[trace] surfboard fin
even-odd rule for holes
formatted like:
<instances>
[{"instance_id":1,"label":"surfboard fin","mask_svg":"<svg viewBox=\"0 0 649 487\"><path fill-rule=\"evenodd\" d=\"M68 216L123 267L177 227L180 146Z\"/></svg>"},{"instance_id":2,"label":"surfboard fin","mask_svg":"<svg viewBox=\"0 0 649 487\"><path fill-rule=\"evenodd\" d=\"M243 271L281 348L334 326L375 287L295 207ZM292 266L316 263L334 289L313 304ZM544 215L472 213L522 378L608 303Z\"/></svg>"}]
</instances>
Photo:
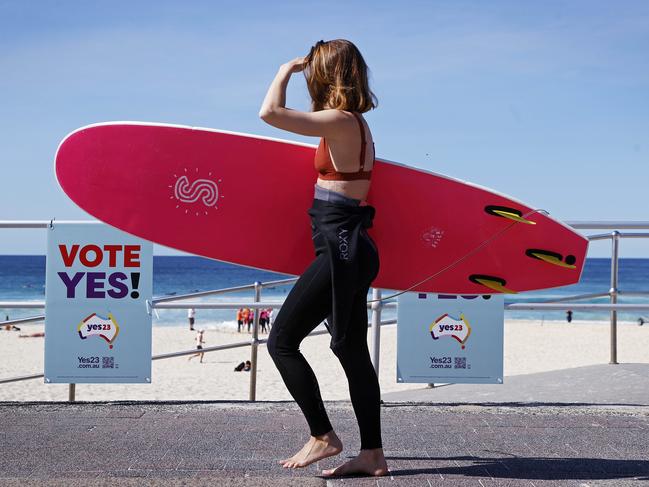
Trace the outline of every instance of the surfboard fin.
<instances>
[{"instance_id":1,"label":"surfboard fin","mask_svg":"<svg viewBox=\"0 0 649 487\"><path fill-rule=\"evenodd\" d=\"M560 267L571 269L576 269L576 266L574 265L575 257L571 255L566 256L565 261L562 259L562 255L554 252L538 249L526 249L526 255Z\"/></svg>"},{"instance_id":2,"label":"surfboard fin","mask_svg":"<svg viewBox=\"0 0 649 487\"><path fill-rule=\"evenodd\" d=\"M517 291L505 287L506 283L504 279L492 276L484 275L477 275L475 274L468 277L470 281L501 293L510 294L517 294Z\"/></svg>"},{"instance_id":3,"label":"surfboard fin","mask_svg":"<svg viewBox=\"0 0 649 487\"><path fill-rule=\"evenodd\" d=\"M515 214L509 212L498 210L494 210L494 214L495 213L506 218L519 222L527 224L535 225L537 223L536 222L525 219Z\"/></svg>"},{"instance_id":4,"label":"surfboard fin","mask_svg":"<svg viewBox=\"0 0 649 487\"><path fill-rule=\"evenodd\" d=\"M515 209L502 206L495 206L491 205L484 208L488 214L505 218L522 223L533 225L537 224L536 222L523 218L521 211Z\"/></svg>"}]
</instances>

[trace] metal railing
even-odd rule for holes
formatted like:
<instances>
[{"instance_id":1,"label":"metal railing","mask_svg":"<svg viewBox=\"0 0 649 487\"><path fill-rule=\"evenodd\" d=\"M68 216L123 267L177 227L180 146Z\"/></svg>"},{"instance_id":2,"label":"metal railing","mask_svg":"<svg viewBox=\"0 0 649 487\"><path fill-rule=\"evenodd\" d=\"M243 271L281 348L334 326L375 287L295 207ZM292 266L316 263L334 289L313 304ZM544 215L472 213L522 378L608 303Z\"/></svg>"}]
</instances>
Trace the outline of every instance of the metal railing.
<instances>
[{"instance_id":1,"label":"metal railing","mask_svg":"<svg viewBox=\"0 0 649 487\"><path fill-rule=\"evenodd\" d=\"M228 309L235 310L243 307L254 309L280 308L283 303L279 302L261 302L261 292L264 287L271 287L295 282L298 278L292 278L263 283L258 281L254 284L187 294L178 296L154 298L151 306L152 310L163 309ZM251 350L250 362L251 362L249 397L250 401L256 401L257 365L257 354L259 344L267 343L267 339L260 339L258 335L259 325L259 312L255 312L251 340L210 347L201 348L201 353L206 353L250 346ZM190 301L181 303L175 301L182 301L194 298L240 291L254 289L254 302L228 302L214 303ZM396 320L381 321L381 312L382 308L396 307L396 302L381 302L368 304L372 311L371 327L373 336L380 337L380 331L375 331L383 325L395 324ZM36 309L45 307L45 302L0 301L0 308L23 308ZM196 349L153 355L152 361L179 357L198 353ZM372 353L372 362L378 377L379 369L380 339L373 342ZM44 374L33 374L0 380L1 384L44 378ZM0 322L0 327L10 324L42 321L46 316L40 315L32 317ZM76 384L70 383L69 388L68 401L75 402ZM328 332L324 330L314 330L307 336L317 336ZM380 290L373 288L373 296L380 296Z\"/></svg>"},{"instance_id":2,"label":"metal railing","mask_svg":"<svg viewBox=\"0 0 649 487\"><path fill-rule=\"evenodd\" d=\"M649 296L649 291L622 292L618 287L619 255L619 243L621 238L649 238L649 233L621 233L619 229L638 229L649 230L649 222L589 221L574 221L565 223L576 229L616 229L612 232L588 236L589 241L610 239L612 243L611 252L611 286L608 292L576 295L543 302L511 303L504 307L508 310L589 310L610 312L610 364L617 364L617 311L649 311L649 305L635 304L621 304L617 302L618 296ZM221 289L192 293L183 295L155 298L152 305L152 309L237 309L241 307L254 308L279 308L282 303L272 302L261 302L261 291L265 287L289 284L295 282L297 278L287 279ZM395 301L385 302L381 301L381 289L372 288L372 302L368 305L371 309L372 362L378 377L379 369L380 341L380 329L382 325L395 324L397 320L381 321L381 308L397 307ZM267 339L259 339L259 312L254 317L252 337L251 341L246 341L204 348L202 353L251 346L251 368L249 398L252 402L256 400L257 365L257 353L259 344L265 343ZM195 298L254 289L254 302L203 303L197 302L177 302ZM0 228L45 228L50 227L51 221L0 221ZM45 302L0 301L0 308L41 309L45 307ZM195 354L197 349L154 355L151 360L160 360ZM44 314L31 317L0 322L0 326L41 321L45 318ZM43 378L45 374L33 374L5 379L0 379L0 384ZM584 305L574 301L609 296L610 304L589 303ZM69 384L69 400L74 401L76 388L74 384ZM327 333L326 329L312 332L309 336Z\"/></svg>"},{"instance_id":3,"label":"metal railing","mask_svg":"<svg viewBox=\"0 0 649 487\"><path fill-rule=\"evenodd\" d=\"M547 301L543 303L513 303L507 306L507 309L547 310L556 309L565 310L569 309L610 311L610 355L609 364L618 364L617 357L617 311L649 311L649 305L618 304L618 296L649 296L649 291L642 291L622 292L619 288L619 246L621 238L649 238L649 233L625 232L620 232L619 229L636 229L649 230L649 222L643 221L633 221L625 222L613 221L609 222L603 221L570 221L564 223L576 229L616 229L608 233L597 234L588 236L589 241L594 241L611 239L611 260L610 287L609 292L570 296L555 300ZM574 301L596 298L609 296L610 304L579 304ZM573 301L558 309L551 306L562 306L557 303Z\"/></svg>"}]
</instances>

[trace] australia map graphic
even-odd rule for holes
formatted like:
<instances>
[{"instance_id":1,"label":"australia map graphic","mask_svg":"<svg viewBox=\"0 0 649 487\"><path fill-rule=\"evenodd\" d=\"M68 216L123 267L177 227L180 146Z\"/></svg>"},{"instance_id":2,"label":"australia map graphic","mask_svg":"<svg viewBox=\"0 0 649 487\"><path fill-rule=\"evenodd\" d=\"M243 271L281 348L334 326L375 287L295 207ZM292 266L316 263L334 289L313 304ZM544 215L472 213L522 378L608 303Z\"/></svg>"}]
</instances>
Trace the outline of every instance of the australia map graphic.
<instances>
[{"instance_id":1,"label":"australia map graphic","mask_svg":"<svg viewBox=\"0 0 649 487\"><path fill-rule=\"evenodd\" d=\"M78 333L81 339L85 340L93 336L97 336L105 340L108 344L110 349L113 349L113 344L119 333L119 327L112 313L108 313L108 317L103 317L95 313L93 313L81 321L77 328Z\"/></svg>"},{"instance_id":2,"label":"australia map graphic","mask_svg":"<svg viewBox=\"0 0 649 487\"><path fill-rule=\"evenodd\" d=\"M458 341L463 349L471 333L471 326L462 312L458 318L456 318L447 313L445 313L437 318L430 326L429 329L433 340L438 340L443 337L450 337Z\"/></svg>"}]
</instances>

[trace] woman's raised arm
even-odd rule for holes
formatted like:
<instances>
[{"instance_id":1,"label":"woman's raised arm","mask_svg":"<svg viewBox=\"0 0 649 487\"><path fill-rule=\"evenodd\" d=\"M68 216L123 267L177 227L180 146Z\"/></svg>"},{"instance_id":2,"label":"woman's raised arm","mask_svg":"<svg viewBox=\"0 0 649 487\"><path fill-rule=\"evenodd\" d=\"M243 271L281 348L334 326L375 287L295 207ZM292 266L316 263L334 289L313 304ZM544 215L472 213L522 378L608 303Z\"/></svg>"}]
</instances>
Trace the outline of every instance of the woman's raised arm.
<instances>
[{"instance_id":1,"label":"woman's raised arm","mask_svg":"<svg viewBox=\"0 0 649 487\"><path fill-rule=\"evenodd\" d=\"M259 112L260 118L272 126L302 135L311 136L336 138L349 129L353 116L340 110L331 109L314 112L304 112L286 108L286 88L291 75L295 72L300 72L303 68L303 58L297 58L280 67L268 90Z\"/></svg>"}]
</instances>

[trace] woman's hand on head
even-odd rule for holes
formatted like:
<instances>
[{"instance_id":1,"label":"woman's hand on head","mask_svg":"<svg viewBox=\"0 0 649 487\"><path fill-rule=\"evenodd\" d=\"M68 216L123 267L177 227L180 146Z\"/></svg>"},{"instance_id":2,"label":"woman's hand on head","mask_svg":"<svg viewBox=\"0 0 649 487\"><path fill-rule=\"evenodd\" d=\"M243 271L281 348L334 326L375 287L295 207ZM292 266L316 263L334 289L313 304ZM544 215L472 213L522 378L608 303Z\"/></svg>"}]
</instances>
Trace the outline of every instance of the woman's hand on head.
<instances>
[{"instance_id":1,"label":"woman's hand on head","mask_svg":"<svg viewBox=\"0 0 649 487\"><path fill-rule=\"evenodd\" d=\"M280 66L284 69L288 69L290 73L295 73L300 72L304 69L305 63L305 57L298 57Z\"/></svg>"}]
</instances>

